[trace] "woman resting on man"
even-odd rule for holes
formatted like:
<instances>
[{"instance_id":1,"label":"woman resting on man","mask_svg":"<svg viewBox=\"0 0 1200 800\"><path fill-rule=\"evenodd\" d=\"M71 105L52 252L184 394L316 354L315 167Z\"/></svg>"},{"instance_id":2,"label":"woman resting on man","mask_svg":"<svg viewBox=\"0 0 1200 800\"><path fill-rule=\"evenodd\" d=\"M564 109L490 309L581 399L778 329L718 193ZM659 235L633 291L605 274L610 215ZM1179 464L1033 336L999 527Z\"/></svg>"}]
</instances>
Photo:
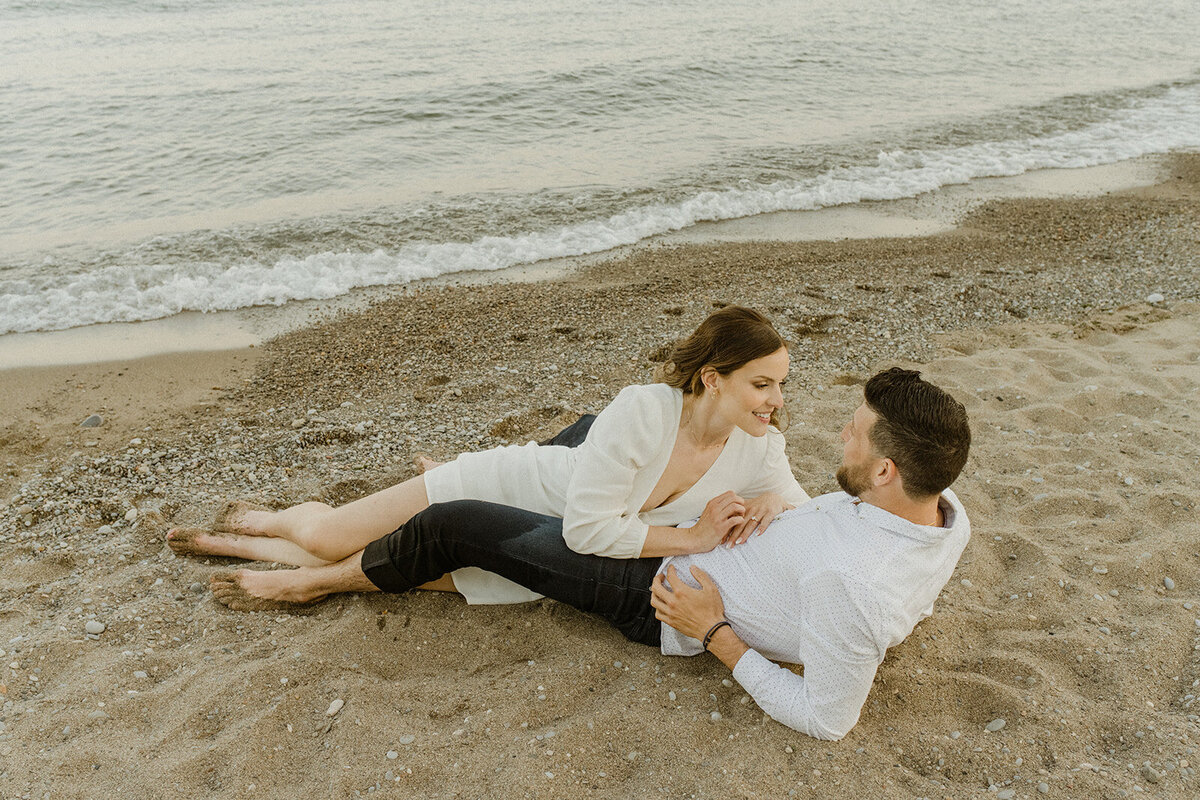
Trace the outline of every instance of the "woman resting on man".
<instances>
[{"instance_id":1,"label":"woman resting on man","mask_svg":"<svg viewBox=\"0 0 1200 800\"><path fill-rule=\"evenodd\" d=\"M652 558L706 552L722 544L731 547L764 530L779 513L809 499L792 474L777 423L790 359L782 338L767 319L753 310L729 306L714 313L672 351L659 384L628 386L597 416L579 447L525 445L464 454L444 465L426 461L426 473L341 507L311 501L276 512L238 501L223 508L212 530L172 529L166 541L179 554L230 556L311 568L341 561L403 525L431 504L472 498L562 519L563 540L574 551L619 559ZM497 575L469 566L419 587L460 593L472 604L533 600L540 596ZM222 601L242 608L314 599L291 596L286 572L240 570L223 589ZM675 527L699 517L694 527ZM497 513L496 525L504 525L504 514ZM228 602L231 591L239 603Z\"/></svg>"}]
</instances>

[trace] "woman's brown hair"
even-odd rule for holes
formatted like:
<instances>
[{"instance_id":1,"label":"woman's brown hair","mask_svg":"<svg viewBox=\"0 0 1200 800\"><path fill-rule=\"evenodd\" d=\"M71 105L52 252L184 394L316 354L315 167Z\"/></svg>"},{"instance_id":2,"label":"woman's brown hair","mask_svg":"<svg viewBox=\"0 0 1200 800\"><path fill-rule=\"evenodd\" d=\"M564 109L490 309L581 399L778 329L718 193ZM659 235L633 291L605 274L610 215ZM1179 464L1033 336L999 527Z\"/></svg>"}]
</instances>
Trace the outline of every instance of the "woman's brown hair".
<instances>
[{"instance_id":1,"label":"woman's brown hair","mask_svg":"<svg viewBox=\"0 0 1200 800\"><path fill-rule=\"evenodd\" d=\"M675 345L662 368L660 381L689 394L702 395L705 389L701 374L704 367L712 367L719 375L726 376L753 360L772 354L787 346L785 341L767 318L755 310L737 306L726 306L707 317L690 336ZM781 431L786 427L786 413L780 414L781 409L772 413L771 424Z\"/></svg>"}]
</instances>

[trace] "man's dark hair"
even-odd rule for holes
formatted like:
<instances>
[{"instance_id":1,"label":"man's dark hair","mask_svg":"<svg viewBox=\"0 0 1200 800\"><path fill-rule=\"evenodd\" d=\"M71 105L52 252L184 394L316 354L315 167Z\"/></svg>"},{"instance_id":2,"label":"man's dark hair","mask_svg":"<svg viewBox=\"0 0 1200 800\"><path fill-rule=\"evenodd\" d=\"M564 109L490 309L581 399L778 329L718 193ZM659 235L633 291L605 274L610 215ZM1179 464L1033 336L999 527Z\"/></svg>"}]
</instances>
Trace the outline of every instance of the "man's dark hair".
<instances>
[{"instance_id":1,"label":"man's dark hair","mask_svg":"<svg viewBox=\"0 0 1200 800\"><path fill-rule=\"evenodd\" d=\"M906 494L915 499L938 494L957 478L967 459L971 436L965 407L942 389L921 379L920 372L894 367L874 375L865 385L865 404L878 416L868 437L878 456L892 459L900 473Z\"/></svg>"}]
</instances>

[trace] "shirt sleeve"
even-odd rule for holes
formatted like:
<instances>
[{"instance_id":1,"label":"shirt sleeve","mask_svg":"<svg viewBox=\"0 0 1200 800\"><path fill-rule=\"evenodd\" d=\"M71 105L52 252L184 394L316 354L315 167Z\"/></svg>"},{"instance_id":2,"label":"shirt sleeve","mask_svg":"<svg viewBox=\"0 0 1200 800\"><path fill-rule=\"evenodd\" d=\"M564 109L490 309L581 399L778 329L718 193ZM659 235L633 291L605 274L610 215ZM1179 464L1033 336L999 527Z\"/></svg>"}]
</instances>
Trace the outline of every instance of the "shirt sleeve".
<instances>
[{"instance_id":1,"label":"shirt sleeve","mask_svg":"<svg viewBox=\"0 0 1200 800\"><path fill-rule=\"evenodd\" d=\"M618 558L635 558L641 555L649 527L628 510L633 487L639 471L657 457L667 424L676 425L677 421L667 419L667 408L646 386L630 386L622 390L609 406L597 416L584 443L580 446L573 473L568 485L562 532L566 543L575 552Z\"/></svg>"},{"instance_id":2,"label":"shirt sleeve","mask_svg":"<svg viewBox=\"0 0 1200 800\"><path fill-rule=\"evenodd\" d=\"M811 499L794 476L785 449L785 440L783 435L772 428L765 435L767 439L766 453L761 468L751 484L743 493L746 497L755 497L769 493L780 494L790 505L799 506Z\"/></svg>"},{"instance_id":3,"label":"shirt sleeve","mask_svg":"<svg viewBox=\"0 0 1200 800\"><path fill-rule=\"evenodd\" d=\"M733 675L766 713L784 725L818 739L837 740L845 736L857 722L885 650L879 647L874 622L880 617L874 603L836 576L827 575L817 580L822 585L812 587L823 600L802 611L804 624L809 627L808 651L803 654L804 675L798 675L771 662L755 650L748 650L734 667Z\"/></svg>"}]
</instances>

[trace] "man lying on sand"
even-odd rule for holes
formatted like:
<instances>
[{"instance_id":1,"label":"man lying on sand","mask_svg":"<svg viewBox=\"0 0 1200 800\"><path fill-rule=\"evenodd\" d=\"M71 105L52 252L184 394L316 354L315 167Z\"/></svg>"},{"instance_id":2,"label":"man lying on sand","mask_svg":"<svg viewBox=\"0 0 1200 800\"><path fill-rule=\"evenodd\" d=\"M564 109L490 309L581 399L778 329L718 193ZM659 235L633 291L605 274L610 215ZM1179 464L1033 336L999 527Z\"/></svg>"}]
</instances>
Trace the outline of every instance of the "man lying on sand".
<instances>
[{"instance_id":1,"label":"man lying on sand","mask_svg":"<svg viewBox=\"0 0 1200 800\"><path fill-rule=\"evenodd\" d=\"M707 649L733 670L733 675L768 715L801 732L820 739L841 739L857 721L886 650L902 641L925 616L950 576L969 537L969 521L958 499L948 490L966 461L971 436L964 406L913 371L894 368L875 375L865 384L865 398L841 433L845 452L836 478L843 491L823 495L779 516L763 533L734 548L656 559L614 559L574 552L563 543L561 519L470 499L432 505L391 533L337 564L278 572L268 589L247 570L213 577L215 598L236 610L250 610L271 602L312 602L335 592L404 591L422 586L437 587L439 579L456 569L473 566L494 572L539 593L608 619L629 639L658 647L667 655L695 655ZM804 664L804 676L772 664L771 660Z\"/></svg>"}]
</instances>

